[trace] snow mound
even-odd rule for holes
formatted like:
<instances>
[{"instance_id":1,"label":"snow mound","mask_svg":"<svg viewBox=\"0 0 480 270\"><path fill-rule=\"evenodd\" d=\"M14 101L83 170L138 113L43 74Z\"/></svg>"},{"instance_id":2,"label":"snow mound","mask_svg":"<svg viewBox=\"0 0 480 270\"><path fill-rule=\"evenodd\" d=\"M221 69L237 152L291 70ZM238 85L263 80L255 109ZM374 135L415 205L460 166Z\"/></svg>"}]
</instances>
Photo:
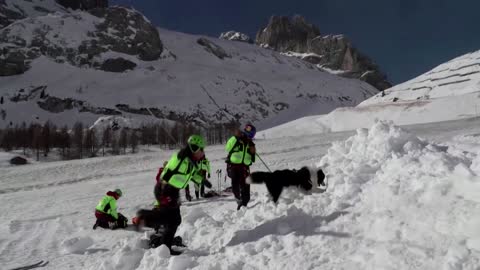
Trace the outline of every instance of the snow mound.
<instances>
[{"instance_id":1,"label":"snow mound","mask_svg":"<svg viewBox=\"0 0 480 270\"><path fill-rule=\"evenodd\" d=\"M359 268L384 268L388 265L396 265L396 269L407 269L413 264L425 269L440 267L444 269L459 269L475 262L474 254L479 255L480 226L480 199L472 194L480 193L480 178L471 170L469 161L464 157L463 153L447 147L429 143L388 122L378 122L370 129L358 129L357 134L342 142L335 143L318 164L327 172L329 180L329 190L326 209L351 212L347 228L353 223L360 224L361 230L359 234L368 239L354 253L362 258ZM445 260L440 262L430 259L428 253L446 254ZM400 251L406 246L418 246L418 252L408 250Z\"/></svg>"},{"instance_id":2,"label":"snow mound","mask_svg":"<svg viewBox=\"0 0 480 270\"><path fill-rule=\"evenodd\" d=\"M94 243L93 239L87 236L84 236L80 237L75 237L64 240L61 244L62 250L64 254L84 254L90 246L92 246Z\"/></svg>"}]
</instances>

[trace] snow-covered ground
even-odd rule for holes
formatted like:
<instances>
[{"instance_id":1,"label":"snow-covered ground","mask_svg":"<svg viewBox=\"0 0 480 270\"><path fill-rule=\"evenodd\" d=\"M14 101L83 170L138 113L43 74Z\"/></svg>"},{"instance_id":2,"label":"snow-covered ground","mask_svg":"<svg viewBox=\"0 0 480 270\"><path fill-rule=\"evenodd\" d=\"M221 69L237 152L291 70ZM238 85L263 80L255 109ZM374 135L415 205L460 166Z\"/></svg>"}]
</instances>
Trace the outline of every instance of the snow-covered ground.
<instances>
[{"instance_id":1,"label":"snow-covered ground","mask_svg":"<svg viewBox=\"0 0 480 270\"><path fill-rule=\"evenodd\" d=\"M91 230L94 220L93 209L105 192L119 186L125 193L119 201L120 212L131 218L139 208L149 207L153 200L152 191L156 169L172 152L162 151L134 155L61 162L41 163L20 167L0 167L0 263L2 269L8 269L40 260L48 260L49 264L43 269L480 269L480 129L479 120L465 120L402 128L383 122L376 123L368 130L312 135L297 133L295 138L257 139L257 150L271 169L298 168L304 165L316 165L324 168L328 178L327 193L305 195L294 189L285 192L277 205L270 202L262 185L252 187L252 200L247 209L237 210L233 197L187 202L182 205L182 224L177 232L189 247L181 256L171 257L165 247L144 249L149 231L119 230ZM225 168L223 146L217 145L205 149L214 170ZM266 170L260 161L252 170ZM217 176L212 174L213 186L217 187ZM229 185L221 180L222 187Z\"/></svg>"}]
</instances>

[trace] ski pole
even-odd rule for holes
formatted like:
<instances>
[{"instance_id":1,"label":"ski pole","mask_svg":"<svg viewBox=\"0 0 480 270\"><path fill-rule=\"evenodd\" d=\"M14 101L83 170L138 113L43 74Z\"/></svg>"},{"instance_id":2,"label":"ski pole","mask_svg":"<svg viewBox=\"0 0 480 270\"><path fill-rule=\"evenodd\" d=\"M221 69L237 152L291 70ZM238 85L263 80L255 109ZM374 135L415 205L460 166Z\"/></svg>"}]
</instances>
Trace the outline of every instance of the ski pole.
<instances>
[{"instance_id":1,"label":"ski pole","mask_svg":"<svg viewBox=\"0 0 480 270\"><path fill-rule=\"evenodd\" d=\"M257 152L256 155L259 159L260 159L263 164L268 170L270 172L272 172L265 162L263 160Z\"/></svg>"}]
</instances>

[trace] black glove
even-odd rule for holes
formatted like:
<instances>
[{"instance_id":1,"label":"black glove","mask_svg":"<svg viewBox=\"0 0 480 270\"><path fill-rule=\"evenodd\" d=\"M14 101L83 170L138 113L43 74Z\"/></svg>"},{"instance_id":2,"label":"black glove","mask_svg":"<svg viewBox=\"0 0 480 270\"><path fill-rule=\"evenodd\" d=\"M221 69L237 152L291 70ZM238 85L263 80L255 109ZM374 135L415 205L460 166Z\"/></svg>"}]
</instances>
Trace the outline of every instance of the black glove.
<instances>
[{"instance_id":1,"label":"black glove","mask_svg":"<svg viewBox=\"0 0 480 270\"><path fill-rule=\"evenodd\" d=\"M203 183L205 186L206 187L210 189L212 188L212 186L211 182L206 179L203 181Z\"/></svg>"},{"instance_id":2,"label":"black glove","mask_svg":"<svg viewBox=\"0 0 480 270\"><path fill-rule=\"evenodd\" d=\"M128 224L128 219L123 215L119 213L118 216L116 227L117 228L125 228L128 226L127 222Z\"/></svg>"}]
</instances>

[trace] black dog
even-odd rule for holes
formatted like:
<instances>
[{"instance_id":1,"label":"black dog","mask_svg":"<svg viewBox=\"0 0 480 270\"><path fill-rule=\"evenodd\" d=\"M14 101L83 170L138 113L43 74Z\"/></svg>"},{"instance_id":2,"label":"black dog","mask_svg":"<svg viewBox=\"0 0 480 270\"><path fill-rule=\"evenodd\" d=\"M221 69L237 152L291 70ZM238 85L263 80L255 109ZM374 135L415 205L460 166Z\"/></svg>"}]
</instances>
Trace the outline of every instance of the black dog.
<instances>
[{"instance_id":1,"label":"black dog","mask_svg":"<svg viewBox=\"0 0 480 270\"><path fill-rule=\"evenodd\" d=\"M282 192L284 187L296 186L308 191L315 187L325 186L324 179L325 179L325 175L321 169L312 169L307 167L303 167L298 170L277 170L273 172L253 172L246 181L252 184L256 184L265 183L266 187L274 202L277 202Z\"/></svg>"}]
</instances>

